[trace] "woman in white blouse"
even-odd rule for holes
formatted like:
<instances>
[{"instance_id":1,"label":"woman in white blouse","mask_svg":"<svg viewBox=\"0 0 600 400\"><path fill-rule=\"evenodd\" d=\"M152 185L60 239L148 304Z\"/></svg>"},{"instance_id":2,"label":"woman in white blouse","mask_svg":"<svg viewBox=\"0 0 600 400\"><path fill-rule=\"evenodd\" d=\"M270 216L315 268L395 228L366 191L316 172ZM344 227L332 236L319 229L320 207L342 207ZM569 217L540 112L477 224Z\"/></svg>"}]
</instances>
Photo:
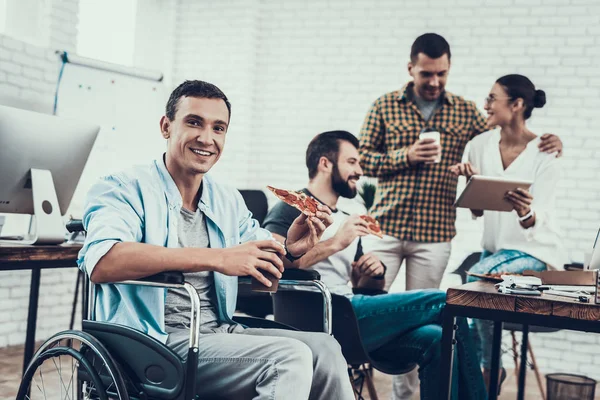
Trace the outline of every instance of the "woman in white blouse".
<instances>
[{"instance_id":1,"label":"woman in white blouse","mask_svg":"<svg viewBox=\"0 0 600 400\"><path fill-rule=\"evenodd\" d=\"M485 102L485 109L488 114L488 126L496 128L476 137L470 142L469 162L452 166L451 171L457 175L464 175L467 179L476 174L533 181L530 191L519 189L506 193L506 199L512 203L514 212L504 212L472 210L474 216L484 216L483 251L482 258L470 271L478 273L494 273L505 272L520 273L526 270L544 270L548 268L562 268L565 260L554 218L556 189L560 174L559 160L555 155L538 151L539 137L528 129L525 122L531 115L533 108L542 108L546 101L544 90L537 90L532 82L524 76L515 74L502 77L497 80ZM486 385L490 379L493 326L491 321L475 320L481 344L481 359ZM503 367L500 378L502 382L507 375Z\"/></svg>"}]
</instances>

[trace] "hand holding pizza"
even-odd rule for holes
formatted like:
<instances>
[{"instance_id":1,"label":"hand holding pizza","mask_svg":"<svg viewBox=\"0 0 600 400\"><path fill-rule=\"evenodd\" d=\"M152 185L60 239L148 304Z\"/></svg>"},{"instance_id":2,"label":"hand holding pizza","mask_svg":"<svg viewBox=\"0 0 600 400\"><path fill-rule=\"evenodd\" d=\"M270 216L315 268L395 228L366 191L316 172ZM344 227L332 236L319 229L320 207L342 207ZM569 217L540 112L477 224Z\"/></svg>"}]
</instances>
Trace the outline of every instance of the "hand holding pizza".
<instances>
[{"instance_id":1,"label":"hand holding pizza","mask_svg":"<svg viewBox=\"0 0 600 400\"><path fill-rule=\"evenodd\" d=\"M352 215L341 225L336 233L333 238L339 249L342 250L348 247L358 237L366 236L370 233L368 228L368 224L361 216L357 215Z\"/></svg>"},{"instance_id":2,"label":"hand holding pizza","mask_svg":"<svg viewBox=\"0 0 600 400\"><path fill-rule=\"evenodd\" d=\"M296 219L288 231L287 238L287 248L292 256L298 257L304 254L318 243L324 230L333 223L330 208L302 192L277 188L270 186L266 187L278 198L287 204L299 210L303 214ZM381 238L382 234L378 221L368 215L357 215L350 218L339 230L336 234L340 249L345 249L356 237L373 234Z\"/></svg>"},{"instance_id":3,"label":"hand holding pizza","mask_svg":"<svg viewBox=\"0 0 600 400\"><path fill-rule=\"evenodd\" d=\"M294 257L299 257L309 251L319 242L324 231L328 227L334 222L331 216L331 210L325 205L319 204L316 208L315 216L309 216L302 214L294 220L287 233L286 246L289 253Z\"/></svg>"},{"instance_id":4,"label":"hand holding pizza","mask_svg":"<svg viewBox=\"0 0 600 400\"><path fill-rule=\"evenodd\" d=\"M289 205L299 210L303 214L294 220L287 233L286 244L287 249L291 256L295 257L299 257L309 251L319 242L325 229L333 223L330 209L312 197L308 196L302 192L275 188L271 186L266 186L275 196Z\"/></svg>"}]
</instances>

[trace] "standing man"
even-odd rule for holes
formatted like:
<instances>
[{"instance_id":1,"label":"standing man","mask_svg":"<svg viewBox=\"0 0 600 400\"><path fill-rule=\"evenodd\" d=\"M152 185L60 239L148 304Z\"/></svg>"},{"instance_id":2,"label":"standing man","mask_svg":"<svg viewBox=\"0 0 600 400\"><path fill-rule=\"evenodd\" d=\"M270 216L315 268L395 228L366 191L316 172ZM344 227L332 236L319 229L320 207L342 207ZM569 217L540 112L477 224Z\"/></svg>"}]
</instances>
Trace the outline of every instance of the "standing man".
<instances>
[{"instance_id":1,"label":"standing man","mask_svg":"<svg viewBox=\"0 0 600 400\"><path fill-rule=\"evenodd\" d=\"M223 151L231 114L231 105L223 92L209 82L185 81L172 92L160 123L161 133L167 144L165 153L152 163L105 177L92 187L86 201L83 222L88 233L78 261L79 266L97 286L96 319L122 324L141 331L164 343L180 356L186 358L189 337L191 300L185 291L113 284L118 281L137 279L165 271L181 271L198 292L202 308L196 379L198 395L202 398L252 399L353 399L343 356L335 339L324 333L311 333L274 329L245 328L232 320L237 295L237 276L251 275L267 286L271 285L262 272L280 277L283 270L282 256L303 257L320 239L325 229L333 222L328 208L320 206L315 217L298 217L286 233L285 251L252 217L238 191L212 178L208 172L219 159Z\"/></svg>"},{"instance_id":2,"label":"standing man","mask_svg":"<svg viewBox=\"0 0 600 400\"><path fill-rule=\"evenodd\" d=\"M450 256L451 242L456 233L455 226L456 213L453 204L456 197L457 178L449 171L449 167L460 162L467 143L477 135L488 130L486 119L473 102L445 91L445 85L449 74L451 54L448 42L440 35L428 33L418 37L412 45L408 71L413 79L400 90L385 94L376 100L366 116L360 135L361 164L366 176L378 177L378 187L372 215L380 221L384 238L367 244L386 266L386 291L392 285L404 260L406 260L406 290L438 288ZM394 381L396 399L410 399L416 385L417 374L413 372L407 378L397 377ZM563 145L558 137L549 134L542 136L540 151L561 153ZM432 138L419 140L420 134L431 131L439 132L439 144Z\"/></svg>"}]
</instances>

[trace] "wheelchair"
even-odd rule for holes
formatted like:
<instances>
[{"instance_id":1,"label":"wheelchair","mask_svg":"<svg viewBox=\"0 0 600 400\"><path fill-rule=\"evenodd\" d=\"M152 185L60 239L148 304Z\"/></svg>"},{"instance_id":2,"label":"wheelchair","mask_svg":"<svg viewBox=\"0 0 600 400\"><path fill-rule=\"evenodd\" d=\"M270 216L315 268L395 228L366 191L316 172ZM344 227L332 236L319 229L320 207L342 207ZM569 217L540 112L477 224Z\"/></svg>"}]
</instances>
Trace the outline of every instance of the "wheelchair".
<instances>
[{"instance_id":1,"label":"wheelchair","mask_svg":"<svg viewBox=\"0 0 600 400\"><path fill-rule=\"evenodd\" d=\"M95 285L86 278L85 284L88 295L87 318L82 321L82 330L68 330L57 333L42 344L33 357L24 374L17 395L17 400L50 399L121 400L186 400L199 399L196 390L196 378L200 325L200 299L192 285L186 282L181 272L165 272L139 280L119 282L121 284L150 286L160 288L183 288L189 293L192 305L188 356L184 360L164 344L150 336L126 326L94 320ZM286 270L279 284L280 290L300 290L304 287L316 288L323 297L323 330L331 335L331 295L317 272L292 270ZM247 326L265 328L295 329L273 321L249 317L234 317L235 321ZM250 277L241 277L239 282L250 283Z\"/></svg>"}]
</instances>

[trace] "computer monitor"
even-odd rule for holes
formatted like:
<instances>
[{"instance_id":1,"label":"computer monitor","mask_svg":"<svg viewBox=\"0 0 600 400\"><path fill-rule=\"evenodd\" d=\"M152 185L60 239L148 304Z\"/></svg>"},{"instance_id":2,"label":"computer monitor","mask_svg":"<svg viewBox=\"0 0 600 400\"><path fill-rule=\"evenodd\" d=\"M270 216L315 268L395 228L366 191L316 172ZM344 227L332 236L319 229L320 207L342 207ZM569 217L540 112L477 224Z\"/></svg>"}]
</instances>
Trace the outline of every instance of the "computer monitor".
<instances>
[{"instance_id":1,"label":"computer monitor","mask_svg":"<svg viewBox=\"0 0 600 400\"><path fill-rule=\"evenodd\" d=\"M97 124L38 113L0 105L0 213L33 214L34 222L29 236L22 239L22 244L55 244L64 242L65 232L62 217L66 213L100 128Z\"/></svg>"}]
</instances>

